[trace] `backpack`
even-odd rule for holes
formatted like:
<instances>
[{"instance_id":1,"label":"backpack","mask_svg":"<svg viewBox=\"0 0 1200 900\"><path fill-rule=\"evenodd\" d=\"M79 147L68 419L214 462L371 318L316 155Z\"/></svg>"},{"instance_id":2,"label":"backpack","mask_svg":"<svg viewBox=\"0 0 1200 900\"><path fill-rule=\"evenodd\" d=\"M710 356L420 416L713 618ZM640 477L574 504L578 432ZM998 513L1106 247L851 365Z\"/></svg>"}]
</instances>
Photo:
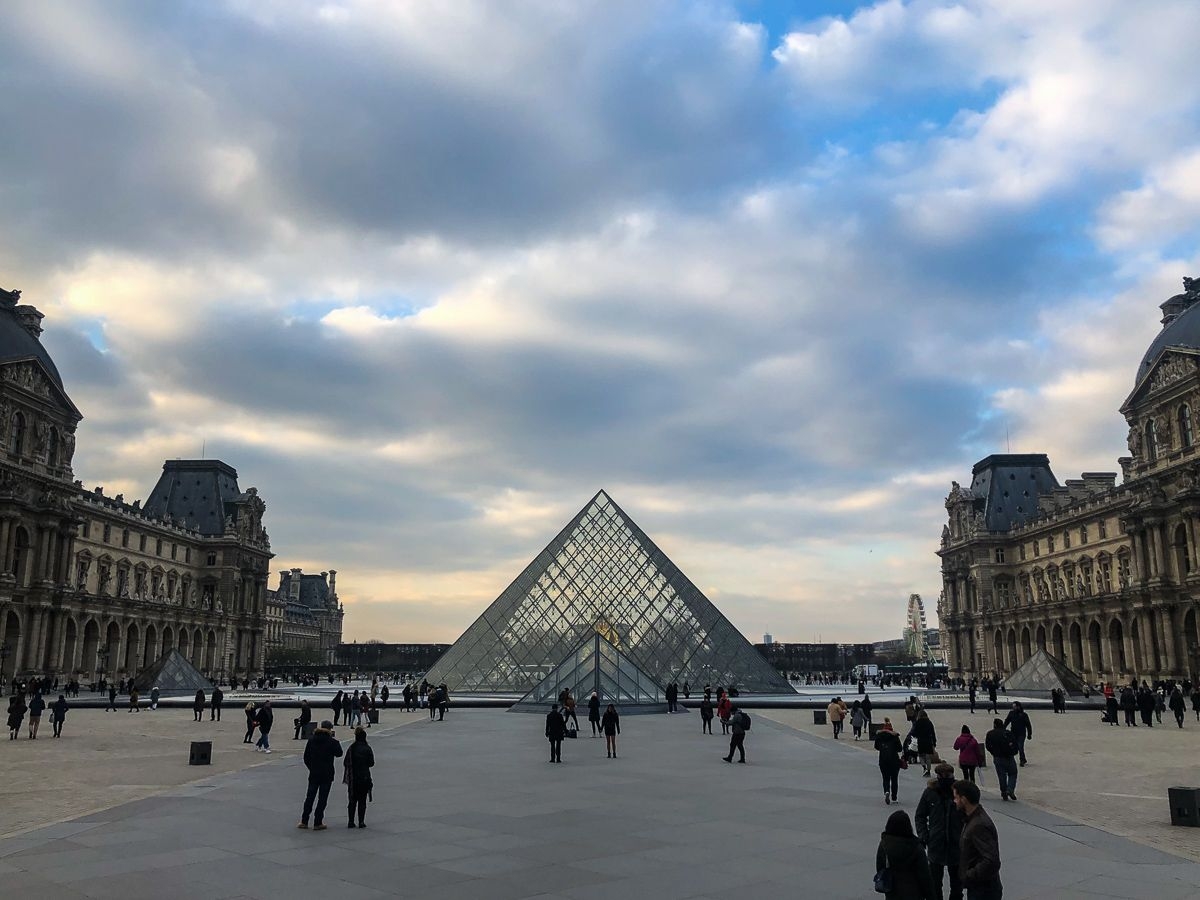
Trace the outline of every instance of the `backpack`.
<instances>
[{"instance_id":1,"label":"backpack","mask_svg":"<svg viewBox=\"0 0 1200 900\"><path fill-rule=\"evenodd\" d=\"M743 730L748 732L751 728L751 719L747 713L739 711L740 723Z\"/></svg>"}]
</instances>

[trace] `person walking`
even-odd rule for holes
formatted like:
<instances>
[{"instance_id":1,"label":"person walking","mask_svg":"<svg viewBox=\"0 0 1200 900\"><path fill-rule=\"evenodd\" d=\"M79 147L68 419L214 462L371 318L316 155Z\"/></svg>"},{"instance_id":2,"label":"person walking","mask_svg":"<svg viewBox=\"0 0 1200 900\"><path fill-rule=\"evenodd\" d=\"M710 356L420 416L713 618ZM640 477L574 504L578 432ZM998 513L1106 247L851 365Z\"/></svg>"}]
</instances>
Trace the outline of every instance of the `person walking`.
<instances>
[{"instance_id":1,"label":"person walking","mask_svg":"<svg viewBox=\"0 0 1200 900\"><path fill-rule=\"evenodd\" d=\"M1172 691L1168 703L1179 728L1183 728L1186 706L1183 694L1178 684Z\"/></svg>"},{"instance_id":2,"label":"person walking","mask_svg":"<svg viewBox=\"0 0 1200 900\"><path fill-rule=\"evenodd\" d=\"M312 717L312 713L307 699L301 701L300 715L294 721L295 731L294 736L294 740L300 740L305 725L310 724Z\"/></svg>"},{"instance_id":3,"label":"person walking","mask_svg":"<svg viewBox=\"0 0 1200 900\"><path fill-rule=\"evenodd\" d=\"M916 834L922 845L926 848L933 889L931 896L941 900L944 873L949 872L949 900L963 900L959 869L959 849L963 821L962 814L955 804L953 795L954 767L948 763L938 763L934 770L936 778L930 780L922 795L914 815Z\"/></svg>"},{"instance_id":4,"label":"person walking","mask_svg":"<svg viewBox=\"0 0 1200 900\"><path fill-rule=\"evenodd\" d=\"M333 720L332 724L335 726L340 724L340 718L342 714L343 706L343 691L339 688L331 702L331 709L333 713Z\"/></svg>"},{"instance_id":5,"label":"person walking","mask_svg":"<svg viewBox=\"0 0 1200 900\"><path fill-rule=\"evenodd\" d=\"M139 697L139 691L131 684L129 691L129 712L140 712Z\"/></svg>"},{"instance_id":6,"label":"person walking","mask_svg":"<svg viewBox=\"0 0 1200 900\"><path fill-rule=\"evenodd\" d=\"M897 801L898 789L898 774L902 766L902 757L903 747L900 739L893 729L890 718L885 717L884 722L878 731L873 746L878 753L878 766L882 776L885 805Z\"/></svg>"},{"instance_id":7,"label":"person walking","mask_svg":"<svg viewBox=\"0 0 1200 900\"><path fill-rule=\"evenodd\" d=\"M346 726L361 726L361 698L358 690L355 690L350 700L346 720ZM432 706L431 708L431 719L432 717Z\"/></svg>"},{"instance_id":8,"label":"person walking","mask_svg":"<svg viewBox=\"0 0 1200 900\"><path fill-rule=\"evenodd\" d=\"M573 726L577 732L579 725L576 710L576 699L569 688L564 691L563 710L564 723L569 721L573 722Z\"/></svg>"},{"instance_id":9,"label":"person walking","mask_svg":"<svg viewBox=\"0 0 1200 900\"><path fill-rule=\"evenodd\" d=\"M332 724L325 719L306 744L303 759L308 772L308 787L298 828L308 830L310 814L313 814L313 830L326 830L323 820L329 792L335 776L334 759L343 756L342 746L334 737ZM316 808L312 809L315 798Z\"/></svg>"},{"instance_id":10,"label":"person walking","mask_svg":"<svg viewBox=\"0 0 1200 900\"><path fill-rule=\"evenodd\" d=\"M998 713L997 698L997 690L995 681L988 681L988 713L995 715Z\"/></svg>"},{"instance_id":11,"label":"person walking","mask_svg":"<svg viewBox=\"0 0 1200 900\"><path fill-rule=\"evenodd\" d=\"M1195 714L1197 722L1200 722L1200 682L1198 682L1196 686L1192 689L1191 696L1191 701L1192 709Z\"/></svg>"},{"instance_id":12,"label":"person walking","mask_svg":"<svg viewBox=\"0 0 1200 900\"><path fill-rule=\"evenodd\" d=\"M594 737L602 733L601 725L600 702L597 691L593 691L588 702L588 715L589 721L592 731L592 736Z\"/></svg>"},{"instance_id":13,"label":"person walking","mask_svg":"<svg viewBox=\"0 0 1200 900\"><path fill-rule=\"evenodd\" d=\"M729 734L729 724L732 706L731 702L727 694L718 692L717 715L722 724L723 735Z\"/></svg>"},{"instance_id":14,"label":"person walking","mask_svg":"<svg viewBox=\"0 0 1200 900\"><path fill-rule=\"evenodd\" d=\"M388 700L390 695L390 689L386 683L381 687L380 692L381 708L386 709Z\"/></svg>"},{"instance_id":15,"label":"person walking","mask_svg":"<svg viewBox=\"0 0 1200 900\"><path fill-rule=\"evenodd\" d=\"M887 871L885 896L890 900L940 900L940 894L935 894L928 861L925 852L913 830L912 822L904 810L896 810L888 819L877 849L876 860L877 885L880 879L880 873Z\"/></svg>"},{"instance_id":16,"label":"person walking","mask_svg":"<svg viewBox=\"0 0 1200 900\"><path fill-rule=\"evenodd\" d=\"M117 695L117 688L115 684L111 683L108 686L108 703L104 711L117 711L115 704L115 700Z\"/></svg>"},{"instance_id":17,"label":"person walking","mask_svg":"<svg viewBox=\"0 0 1200 900\"><path fill-rule=\"evenodd\" d=\"M1016 800L1015 791L1018 775L1018 768L1016 762L1017 750L1013 735L1005 729L1003 720L996 717L993 721L993 729L985 736L985 747L987 752L991 754L999 785L1002 800Z\"/></svg>"},{"instance_id":18,"label":"person walking","mask_svg":"<svg viewBox=\"0 0 1200 900\"><path fill-rule=\"evenodd\" d=\"M1000 875L1001 863L997 830L993 822L980 804L980 791L976 784L960 780L953 785L954 801L963 817L963 822L959 850L959 866L960 882L966 893L967 900L1002 900L1003 891Z\"/></svg>"},{"instance_id":19,"label":"person walking","mask_svg":"<svg viewBox=\"0 0 1200 900\"><path fill-rule=\"evenodd\" d=\"M827 716L832 726L834 739L838 739L843 728L844 710L838 698L833 697L827 707Z\"/></svg>"},{"instance_id":20,"label":"person walking","mask_svg":"<svg viewBox=\"0 0 1200 900\"><path fill-rule=\"evenodd\" d=\"M1137 700L1131 687L1127 686L1122 689L1120 699L1120 706L1124 716L1124 722L1127 727L1137 727L1137 723L1135 719L1137 708Z\"/></svg>"},{"instance_id":21,"label":"person walking","mask_svg":"<svg viewBox=\"0 0 1200 900\"><path fill-rule=\"evenodd\" d=\"M668 709L667 710L668 714L672 714L676 711L677 695L677 689L675 683L668 683L665 688L665 692Z\"/></svg>"},{"instance_id":22,"label":"person walking","mask_svg":"<svg viewBox=\"0 0 1200 900\"><path fill-rule=\"evenodd\" d=\"M193 706L194 720L196 722L202 721L202 715L206 705L206 699L203 689L198 689L194 698Z\"/></svg>"},{"instance_id":23,"label":"person walking","mask_svg":"<svg viewBox=\"0 0 1200 900\"><path fill-rule=\"evenodd\" d=\"M273 723L273 713L270 700L266 700L258 710L255 720L261 735L256 743L256 749L268 754L272 752L269 743L269 736Z\"/></svg>"},{"instance_id":24,"label":"person walking","mask_svg":"<svg viewBox=\"0 0 1200 900\"><path fill-rule=\"evenodd\" d=\"M976 682L972 679L969 686L969 708L972 715L976 713L977 691Z\"/></svg>"},{"instance_id":25,"label":"person walking","mask_svg":"<svg viewBox=\"0 0 1200 900\"><path fill-rule=\"evenodd\" d=\"M1021 766L1025 766L1027 762L1025 751L1025 742L1032 739L1032 727L1030 718L1019 701L1015 701L1005 720L1005 725L1012 733L1018 752Z\"/></svg>"},{"instance_id":26,"label":"person walking","mask_svg":"<svg viewBox=\"0 0 1200 900\"><path fill-rule=\"evenodd\" d=\"M1105 698L1105 721L1112 726L1118 726L1119 722L1118 718L1119 704L1112 687L1111 682L1104 684L1103 690L1103 694Z\"/></svg>"},{"instance_id":27,"label":"person walking","mask_svg":"<svg viewBox=\"0 0 1200 900\"><path fill-rule=\"evenodd\" d=\"M860 700L855 700L850 711L850 717L855 741L859 741L861 737L863 729L866 723L866 718L863 712Z\"/></svg>"},{"instance_id":28,"label":"person walking","mask_svg":"<svg viewBox=\"0 0 1200 900\"><path fill-rule=\"evenodd\" d=\"M712 735L712 722L714 715L714 708L711 699L711 695L706 692L700 704L700 714L702 725L702 734L705 733Z\"/></svg>"},{"instance_id":29,"label":"person walking","mask_svg":"<svg viewBox=\"0 0 1200 900\"><path fill-rule=\"evenodd\" d=\"M62 729L67 711L69 707L64 695L60 694L57 700L51 707L51 722L53 730L53 737L58 739L61 735Z\"/></svg>"},{"instance_id":30,"label":"person walking","mask_svg":"<svg viewBox=\"0 0 1200 900\"><path fill-rule=\"evenodd\" d=\"M36 691L28 704L29 724L29 739L33 740L37 738L37 733L39 729L42 714L45 710L46 704L40 692Z\"/></svg>"},{"instance_id":31,"label":"person walking","mask_svg":"<svg viewBox=\"0 0 1200 900\"><path fill-rule=\"evenodd\" d=\"M861 707L868 725L872 723L872 702L868 693L865 693L861 702Z\"/></svg>"},{"instance_id":32,"label":"person walking","mask_svg":"<svg viewBox=\"0 0 1200 900\"><path fill-rule=\"evenodd\" d=\"M750 717L735 706L730 707L730 720L731 738L729 752L723 759L728 763L732 763L732 759L735 749L739 754L738 763L746 764L746 756L744 746L745 735L749 729Z\"/></svg>"},{"instance_id":33,"label":"person walking","mask_svg":"<svg viewBox=\"0 0 1200 900\"><path fill-rule=\"evenodd\" d=\"M1154 724L1153 721L1153 715L1155 704L1154 694L1148 687L1144 685L1136 692L1136 704L1139 711L1142 722L1146 727L1152 728Z\"/></svg>"},{"instance_id":34,"label":"person walking","mask_svg":"<svg viewBox=\"0 0 1200 900\"><path fill-rule=\"evenodd\" d=\"M438 687L436 694L438 714L438 722L443 721L449 705L449 699L448 688L445 683L440 683ZM572 696L571 701L571 715L575 720L576 731L578 728L578 723L577 718L574 713L574 700Z\"/></svg>"},{"instance_id":35,"label":"person walking","mask_svg":"<svg viewBox=\"0 0 1200 900\"><path fill-rule=\"evenodd\" d=\"M565 721L559 711L558 703L554 703L546 718L545 734L550 744L550 763L561 763L561 747L566 731Z\"/></svg>"},{"instance_id":36,"label":"person walking","mask_svg":"<svg viewBox=\"0 0 1200 900\"><path fill-rule=\"evenodd\" d=\"M253 733L256 727L255 714L255 709L253 703L248 701L244 709L247 729L244 738L243 743L251 743L253 739Z\"/></svg>"},{"instance_id":37,"label":"person walking","mask_svg":"<svg viewBox=\"0 0 1200 900\"><path fill-rule=\"evenodd\" d=\"M157 710L160 693L159 686L156 684L152 686L150 697L150 702L149 707L151 711Z\"/></svg>"},{"instance_id":38,"label":"person walking","mask_svg":"<svg viewBox=\"0 0 1200 900\"><path fill-rule=\"evenodd\" d=\"M1154 691L1154 708L1156 724L1162 725L1162 714L1167 710L1167 698L1164 690L1161 687Z\"/></svg>"},{"instance_id":39,"label":"person walking","mask_svg":"<svg viewBox=\"0 0 1200 900\"><path fill-rule=\"evenodd\" d=\"M602 728L606 741L606 750L609 758L617 758L616 736L620 734L620 718L614 704L609 703L602 720Z\"/></svg>"},{"instance_id":40,"label":"person walking","mask_svg":"<svg viewBox=\"0 0 1200 900\"><path fill-rule=\"evenodd\" d=\"M8 713L7 722L10 733L10 740L18 739L20 730L27 708L25 700L22 692L17 691L10 698L7 713Z\"/></svg>"},{"instance_id":41,"label":"person walking","mask_svg":"<svg viewBox=\"0 0 1200 900\"><path fill-rule=\"evenodd\" d=\"M918 757L923 767L923 774L926 778L931 776L931 767L936 756L936 732L926 710L920 709L916 715L909 737L916 741Z\"/></svg>"},{"instance_id":42,"label":"person walking","mask_svg":"<svg viewBox=\"0 0 1200 900\"><path fill-rule=\"evenodd\" d=\"M982 755L984 751L977 740L972 734L969 727L964 724L960 734L953 744L953 749L959 752L959 765L962 770L964 780L976 782L976 769L983 764Z\"/></svg>"},{"instance_id":43,"label":"person walking","mask_svg":"<svg viewBox=\"0 0 1200 900\"><path fill-rule=\"evenodd\" d=\"M345 753L346 783L348 787L348 828L356 827L355 819L357 811L357 828L365 828L365 815L367 802L372 793L373 787L371 770L375 762L372 748L368 744L365 729L359 727L355 729L355 738Z\"/></svg>"},{"instance_id":44,"label":"person walking","mask_svg":"<svg viewBox=\"0 0 1200 900\"><path fill-rule=\"evenodd\" d=\"M219 685L216 685L212 691L210 705L210 721L221 721L221 713L223 706L224 695Z\"/></svg>"}]
</instances>

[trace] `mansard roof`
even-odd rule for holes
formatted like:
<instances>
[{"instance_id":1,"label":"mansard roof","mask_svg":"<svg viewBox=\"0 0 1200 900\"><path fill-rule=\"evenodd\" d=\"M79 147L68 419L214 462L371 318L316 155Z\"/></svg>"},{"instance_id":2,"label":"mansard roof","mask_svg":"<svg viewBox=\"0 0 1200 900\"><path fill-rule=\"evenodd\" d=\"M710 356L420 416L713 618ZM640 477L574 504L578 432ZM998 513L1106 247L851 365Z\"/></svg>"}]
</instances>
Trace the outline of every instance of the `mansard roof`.
<instances>
[{"instance_id":1,"label":"mansard roof","mask_svg":"<svg viewBox=\"0 0 1200 900\"><path fill-rule=\"evenodd\" d=\"M237 481L237 473L234 468L218 460L169 460L164 463L162 475L143 508L146 515L159 518L170 516L173 520L208 536L224 534L225 517L231 513L226 504L234 504L241 495Z\"/></svg>"},{"instance_id":2,"label":"mansard roof","mask_svg":"<svg viewBox=\"0 0 1200 900\"><path fill-rule=\"evenodd\" d=\"M1038 497L1056 490L1060 486L1052 471L1047 454L993 454L975 464L972 470L971 493L982 502L986 529L993 532L1003 532L1034 519L1038 513Z\"/></svg>"},{"instance_id":3,"label":"mansard roof","mask_svg":"<svg viewBox=\"0 0 1200 900\"><path fill-rule=\"evenodd\" d=\"M63 385L61 377L50 355L32 329L41 332L38 323L43 316L30 306L17 306L21 292L0 290L0 363L35 360L41 363L51 381L62 391Z\"/></svg>"}]
</instances>

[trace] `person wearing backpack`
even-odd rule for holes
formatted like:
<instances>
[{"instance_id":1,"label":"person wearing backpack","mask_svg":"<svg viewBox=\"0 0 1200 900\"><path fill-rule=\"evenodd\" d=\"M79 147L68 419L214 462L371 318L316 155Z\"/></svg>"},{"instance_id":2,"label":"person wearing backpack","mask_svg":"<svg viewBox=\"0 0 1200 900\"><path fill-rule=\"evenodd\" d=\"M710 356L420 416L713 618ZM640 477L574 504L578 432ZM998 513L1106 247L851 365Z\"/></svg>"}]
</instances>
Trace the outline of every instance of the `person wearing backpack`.
<instances>
[{"instance_id":1,"label":"person wearing backpack","mask_svg":"<svg viewBox=\"0 0 1200 900\"><path fill-rule=\"evenodd\" d=\"M744 747L745 736L750 727L750 717L735 706L731 706L729 722L732 732L728 756L723 757L724 761L731 763L735 749L739 754L739 763L745 763L746 759Z\"/></svg>"},{"instance_id":2,"label":"person wearing backpack","mask_svg":"<svg viewBox=\"0 0 1200 900\"><path fill-rule=\"evenodd\" d=\"M1006 725L1009 729L1017 748L1021 766L1025 766L1027 762L1025 751L1026 740L1032 740L1032 727L1030 718L1019 701L1015 701L1005 720Z\"/></svg>"},{"instance_id":3,"label":"person wearing backpack","mask_svg":"<svg viewBox=\"0 0 1200 900\"><path fill-rule=\"evenodd\" d=\"M1018 775L1016 757L1018 752L1012 734L1006 730L1003 719L995 718L993 722L993 728L985 737L985 749L992 755L1001 793L1002 800L1016 800L1015 791Z\"/></svg>"},{"instance_id":4,"label":"person wearing backpack","mask_svg":"<svg viewBox=\"0 0 1200 900\"><path fill-rule=\"evenodd\" d=\"M914 817L917 837L926 850L933 889L932 896L941 899L944 873L948 872L950 900L962 900L963 892L960 881L959 852L963 818L953 799L954 767L948 763L939 763L934 768L935 778L930 780L920 799Z\"/></svg>"}]
</instances>

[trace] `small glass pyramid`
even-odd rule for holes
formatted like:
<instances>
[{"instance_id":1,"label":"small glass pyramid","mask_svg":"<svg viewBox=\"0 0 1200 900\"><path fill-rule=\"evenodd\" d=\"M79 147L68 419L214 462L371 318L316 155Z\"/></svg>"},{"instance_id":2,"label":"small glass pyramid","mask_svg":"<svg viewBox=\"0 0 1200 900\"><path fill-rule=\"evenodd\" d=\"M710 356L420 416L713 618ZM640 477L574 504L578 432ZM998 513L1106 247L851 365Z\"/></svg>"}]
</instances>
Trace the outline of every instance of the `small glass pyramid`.
<instances>
[{"instance_id":1,"label":"small glass pyramid","mask_svg":"<svg viewBox=\"0 0 1200 900\"><path fill-rule=\"evenodd\" d=\"M424 676L431 684L446 683L451 693L527 694L570 654L600 633L635 667L657 685L690 683L697 691L704 685L737 687L741 693L795 693L789 684L605 492L601 490L518 576Z\"/></svg>"},{"instance_id":2,"label":"small glass pyramid","mask_svg":"<svg viewBox=\"0 0 1200 900\"><path fill-rule=\"evenodd\" d=\"M1041 698L1048 698L1052 689L1063 690L1067 696L1079 696L1083 694L1084 685L1082 677L1069 668L1065 663L1039 647L1018 669L1005 679L1004 683L1007 694Z\"/></svg>"},{"instance_id":3,"label":"small glass pyramid","mask_svg":"<svg viewBox=\"0 0 1200 900\"><path fill-rule=\"evenodd\" d=\"M160 696L183 695L194 695L197 690L204 690L206 694L213 689L213 683L198 671L177 648L171 648L158 660L138 673L132 683L142 695L148 696L151 689L157 685L160 690Z\"/></svg>"},{"instance_id":4,"label":"small glass pyramid","mask_svg":"<svg viewBox=\"0 0 1200 900\"><path fill-rule=\"evenodd\" d=\"M603 706L612 703L626 711L628 706L651 706L666 711L666 690L639 669L598 631L591 640L586 641L570 654L544 679L511 708L515 711L544 711L549 704L556 702L564 689L570 689L580 707L586 707L590 695L595 690Z\"/></svg>"}]
</instances>

